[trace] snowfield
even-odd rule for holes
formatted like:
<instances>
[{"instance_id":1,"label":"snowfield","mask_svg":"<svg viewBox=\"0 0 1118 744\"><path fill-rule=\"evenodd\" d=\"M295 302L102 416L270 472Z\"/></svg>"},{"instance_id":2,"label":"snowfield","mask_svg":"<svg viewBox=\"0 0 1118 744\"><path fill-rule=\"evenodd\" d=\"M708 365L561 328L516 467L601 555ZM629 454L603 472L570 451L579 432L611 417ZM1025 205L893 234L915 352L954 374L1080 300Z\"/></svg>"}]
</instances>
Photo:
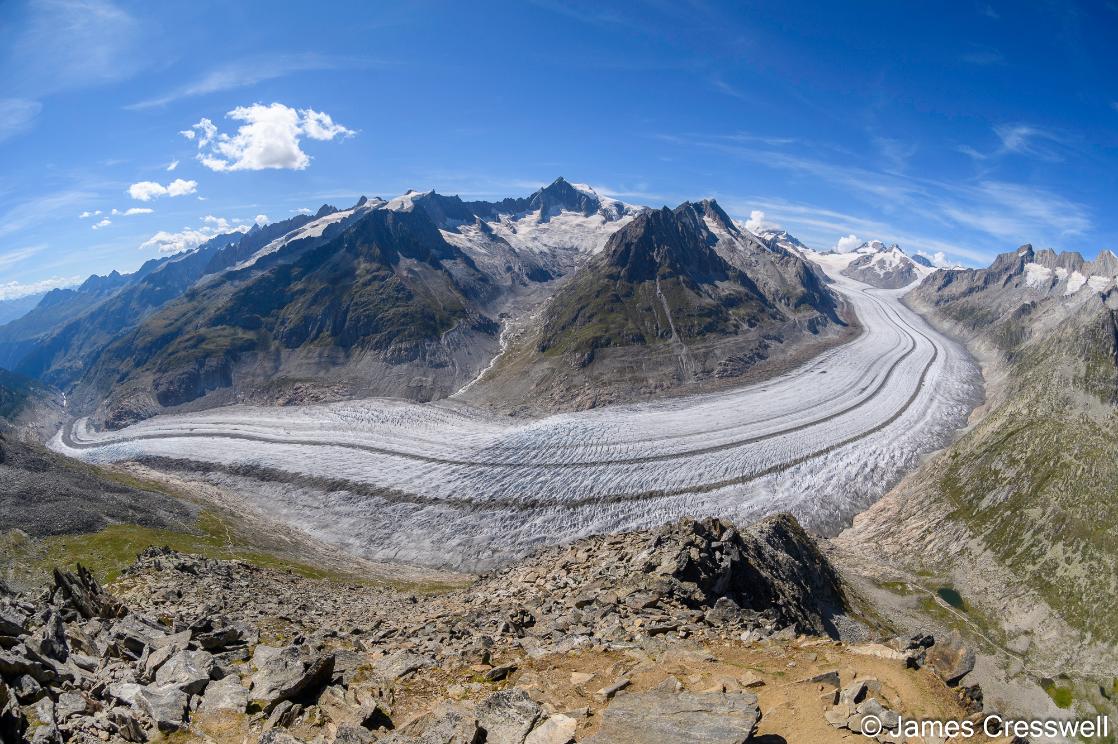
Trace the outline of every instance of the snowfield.
<instances>
[{"instance_id":1,"label":"snowfield","mask_svg":"<svg viewBox=\"0 0 1118 744\"><path fill-rule=\"evenodd\" d=\"M746 521L777 511L790 511L815 531L834 532L880 496L927 453L946 444L982 394L977 368L961 348L935 331L898 300L905 290L875 290L838 274L845 256L819 260L854 307L865 329L861 336L776 379L727 392L607 408L528 421L499 418L450 400L428 405L381 399L288 408L236 406L190 414L161 416L116 432L94 432L81 421L52 441L57 450L94 463L151 458L167 467L183 467L252 501L280 519L365 557L480 570L523 554L539 544L568 540L592 533L649 526L685 515L716 515Z\"/></svg>"}]
</instances>

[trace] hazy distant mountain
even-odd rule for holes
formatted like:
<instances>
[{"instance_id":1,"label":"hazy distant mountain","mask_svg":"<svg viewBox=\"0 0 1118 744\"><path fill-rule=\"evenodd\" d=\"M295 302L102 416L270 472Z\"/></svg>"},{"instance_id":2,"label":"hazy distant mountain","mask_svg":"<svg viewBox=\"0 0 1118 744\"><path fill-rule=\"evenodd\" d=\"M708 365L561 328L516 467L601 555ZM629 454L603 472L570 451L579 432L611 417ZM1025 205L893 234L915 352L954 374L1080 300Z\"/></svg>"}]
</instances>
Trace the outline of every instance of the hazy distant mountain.
<instances>
[{"instance_id":1,"label":"hazy distant mountain","mask_svg":"<svg viewBox=\"0 0 1118 744\"><path fill-rule=\"evenodd\" d=\"M0 300L0 326L24 316L34 308L45 295L45 292L41 292L14 299L6 300Z\"/></svg>"}]
</instances>

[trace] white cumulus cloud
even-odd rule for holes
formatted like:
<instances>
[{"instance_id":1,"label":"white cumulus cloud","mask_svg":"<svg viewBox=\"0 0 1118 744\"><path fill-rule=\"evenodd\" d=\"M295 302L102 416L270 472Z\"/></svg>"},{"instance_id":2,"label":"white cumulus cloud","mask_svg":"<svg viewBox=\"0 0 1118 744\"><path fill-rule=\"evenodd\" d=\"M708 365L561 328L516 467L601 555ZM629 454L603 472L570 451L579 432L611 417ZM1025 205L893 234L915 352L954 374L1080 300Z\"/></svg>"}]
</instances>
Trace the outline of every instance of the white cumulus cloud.
<instances>
[{"instance_id":1,"label":"white cumulus cloud","mask_svg":"<svg viewBox=\"0 0 1118 744\"><path fill-rule=\"evenodd\" d=\"M750 214L750 218L744 223L747 230L755 234L767 231L780 229L776 223L767 220L765 212L760 210L752 210Z\"/></svg>"},{"instance_id":2,"label":"white cumulus cloud","mask_svg":"<svg viewBox=\"0 0 1118 744\"><path fill-rule=\"evenodd\" d=\"M269 221L268 215L262 214L258 214L254 219L255 224L261 226L266 225Z\"/></svg>"},{"instance_id":3,"label":"white cumulus cloud","mask_svg":"<svg viewBox=\"0 0 1118 744\"><path fill-rule=\"evenodd\" d=\"M234 232L247 232L248 226L234 226L228 219L207 214L202 220L202 225L198 227L185 227L177 232L159 231L153 235L139 246L141 250L149 251L154 250L164 254L174 254L193 249L219 235Z\"/></svg>"},{"instance_id":4,"label":"white cumulus cloud","mask_svg":"<svg viewBox=\"0 0 1118 744\"><path fill-rule=\"evenodd\" d=\"M916 253L926 258L935 266L941 268L956 266L955 262L948 259L944 251L938 251L931 253L921 250Z\"/></svg>"},{"instance_id":5,"label":"white cumulus cloud","mask_svg":"<svg viewBox=\"0 0 1118 744\"><path fill-rule=\"evenodd\" d=\"M174 158L166 167L166 171L170 172L175 170L178 166L180 161Z\"/></svg>"},{"instance_id":6,"label":"white cumulus cloud","mask_svg":"<svg viewBox=\"0 0 1118 744\"><path fill-rule=\"evenodd\" d=\"M83 211L79 216L79 218L84 219L95 216L98 216L102 214L102 211L98 209L93 211Z\"/></svg>"},{"instance_id":7,"label":"white cumulus cloud","mask_svg":"<svg viewBox=\"0 0 1118 744\"><path fill-rule=\"evenodd\" d=\"M108 218L104 218L98 222L91 225L92 229L96 230L101 229L112 224Z\"/></svg>"},{"instance_id":8,"label":"white cumulus cloud","mask_svg":"<svg viewBox=\"0 0 1118 744\"><path fill-rule=\"evenodd\" d=\"M206 167L219 172L246 170L285 169L303 170L309 165L311 158L301 147L303 137L314 140L325 141L352 136L355 132L335 122L329 114L308 109L296 109L280 103L273 103L269 105L256 104L236 108L226 114L228 118L242 123L234 134L219 133L213 122L205 118L181 133L189 139L197 141L198 150L197 159Z\"/></svg>"},{"instance_id":9,"label":"white cumulus cloud","mask_svg":"<svg viewBox=\"0 0 1118 744\"><path fill-rule=\"evenodd\" d=\"M115 216L132 216L146 214L151 214L154 210L150 208L133 207L122 211L115 208L110 213Z\"/></svg>"},{"instance_id":10,"label":"white cumulus cloud","mask_svg":"<svg viewBox=\"0 0 1118 744\"><path fill-rule=\"evenodd\" d=\"M854 251L864 242L853 233L838 239L834 247L834 251L838 253L846 253Z\"/></svg>"},{"instance_id":11,"label":"white cumulus cloud","mask_svg":"<svg viewBox=\"0 0 1118 744\"><path fill-rule=\"evenodd\" d=\"M146 202L159 197L166 196L175 197L195 193L197 188L197 182L192 180L176 179L165 186L154 181L144 181L135 183L130 186L127 192L133 199Z\"/></svg>"}]
</instances>

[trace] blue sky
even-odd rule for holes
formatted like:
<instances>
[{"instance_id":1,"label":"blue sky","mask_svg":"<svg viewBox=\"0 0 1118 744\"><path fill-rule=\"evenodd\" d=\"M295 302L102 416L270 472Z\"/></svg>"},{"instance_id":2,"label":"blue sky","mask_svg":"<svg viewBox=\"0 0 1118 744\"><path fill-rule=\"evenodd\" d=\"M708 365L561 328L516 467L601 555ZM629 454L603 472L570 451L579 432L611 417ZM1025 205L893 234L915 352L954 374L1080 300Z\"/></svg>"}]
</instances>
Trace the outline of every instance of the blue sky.
<instances>
[{"instance_id":1,"label":"blue sky","mask_svg":"<svg viewBox=\"0 0 1118 744\"><path fill-rule=\"evenodd\" d=\"M734 216L784 226L815 247L831 248L841 237L878 238L976 265L1023 242L1087 254L1118 247L1118 5L1111 3L761 3L651 2L367 3L135 3L98 0L6 0L0 11L0 298L139 263L257 219L277 220L328 202L344 207L361 194L391 196L413 187L477 198L525 194L561 175L633 203L658 205L714 195Z\"/></svg>"}]
</instances>

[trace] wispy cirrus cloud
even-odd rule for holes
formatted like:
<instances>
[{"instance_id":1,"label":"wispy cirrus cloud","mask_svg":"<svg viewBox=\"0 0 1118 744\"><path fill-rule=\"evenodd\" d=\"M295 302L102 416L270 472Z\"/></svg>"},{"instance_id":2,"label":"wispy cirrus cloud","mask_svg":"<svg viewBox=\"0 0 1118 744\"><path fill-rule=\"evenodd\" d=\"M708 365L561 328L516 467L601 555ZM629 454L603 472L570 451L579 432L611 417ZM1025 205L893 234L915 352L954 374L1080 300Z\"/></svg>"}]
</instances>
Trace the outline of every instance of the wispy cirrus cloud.
<instances>
[{"instance_id":1,"label":"wispy cirrus cloud","mask_svg":"<svg viewBox=\"0 0 1118 744\"><path fill-rule=\"evenodd\" d=\"M1 68L8 84L26 98L34 99L60 91L116 81L130 76L140 67L144 52L139 43L140 23L122 8L107 0L36 0L27 5L27 13L21 25L15 29Z\"/></svg>"},{"instance_id":2,"label":"wispy cirrus cloud","mask_svg":"<svg viewBox=\"0 0 1118 744\"><path fill-rule=\"evenodd\" d=\"M1009 155L1021 155L1048 162L1062 162L1070 149L1070 139L1062 133L1027 123L1006 123L993 126L993 132L1001 144L995 148L985 152L969 145L958 145L956 150L977 161L985 161Z\"/></svg>"},{"instance_id":3,"label":"wispy cirrus cloud","mask_svg":"<svg viewBox=\"0 0 1118 744\"><path fill-rule=\"evenodd\" d=\"M33 256L41 252L47 247L44 243L30 246L5 252L0 254L0 269L5 269L20 263Z\"/></svg>"},{"instance_id":4,"label":"wispy cirrus cloud","mask_svg":"<svg viewBox=\"0 0 1118 744\"><path fill-rule=\"evenodd\" d=\"M5 98L0 100L0 143L31 128L42 107L38 101L19 98Z\"/></svg>"},{"instance_id":5,"label":"wispy cirrus cloud","mask_svg":"<svg viewBox=\"0 0 1118 744\"><path fill-rule=\"evenodd\" d=\"M259 55L227 63L211 70L199 78L159 96L130 104L124 107L130 110L140 110L164 106L178 100L248 87L270 80L301 72L360 68L376 64L373 60L359 58L328 56L312 53Z\"/></svg>"},{"instance_id":6,"label":"wispy cirrus cloud","mask_svg":"<svg viewBox=\"0 0 1118 744\"><path fill-rule=\"evenodd\" d=\"M32 0L14 22L0 26L5 42L0 53L0 74L5 96L0 99L0 142L31 129L42 109L41 99L55 93L107 83L129 77L139 68L144 51L138 43L140 24L127 12L109 0Z\"/></svg>"},{"instance_id":7,"label":"wispy cirrus cloud","mask_svg":"<svg viewBox=\"0 0 1118 744\"><path fill-rule=\"evenodd\" d=\"M989 179L962 181L935 179L891 171L885 172L834 160L825 160L780 149L759 147L729 142L723 137L704 139L689 136L684 142L823 182L865 202L876 213L893 220L916 217L950 235L962 229L976 230L995 240L995 251L982 251L969 247L955 247L955 254L983 260L998 249L1024 242L1058 243L1087 233L1093 226L1090 211L1084 205L1044 189ZM921 247L938 250L950 247L928 234L912 236L913 230L877 221L878 229L851 228L848 220L836 220L832 226L850 232L900 241L903 235L920 238ZM1004 130L1007 146L1027 148L1034 133ZM764 205L741 205L747 211Z\"/></svg>"},{"instance_id":8,"label":"wispy cirrus cloud","mask_svg":"<svg viewBox=\"0 0 1118 744\"><path fill-rule=\"evenodd\" d=\"M961 55L962 61L977 66L1003 66L1007 64L1006 56L999 50L987 47L976 46Z\"/></svg>"},{"instance_id":9,"label":"wispy cirrus cloud","mask_svg":"<svg viewBox=\"0 0 1118 744\"><path fill-rule=\"evenodd\" d=\"M81 203L87 203L95 196L87 191L73 190L50 193L16 203L0 215L0 237L32 229L50 220L56 219L60 213L73 213Z\"/></svg>"},{"instance_id":10,"label":"wispy cirrus cloud","mask_svg":"<svg viewBox=\"0 0 1118 744\"><path fill-rule=\"evenodd\" d=\"M987 263L990 253L962 240L953 241L941 235L931 235L880 219L836 210L818 205L757 196L753 197L729 196L721 195L718 199L731 214L743 214L761 211L766 219L780 224L808 245L819 250L827 250L834 247L839 238L861 235L898 243L908 252L940 253L978 263ZM863 240L859 239L856 248Z\"/></svg>"}]
</instances>

